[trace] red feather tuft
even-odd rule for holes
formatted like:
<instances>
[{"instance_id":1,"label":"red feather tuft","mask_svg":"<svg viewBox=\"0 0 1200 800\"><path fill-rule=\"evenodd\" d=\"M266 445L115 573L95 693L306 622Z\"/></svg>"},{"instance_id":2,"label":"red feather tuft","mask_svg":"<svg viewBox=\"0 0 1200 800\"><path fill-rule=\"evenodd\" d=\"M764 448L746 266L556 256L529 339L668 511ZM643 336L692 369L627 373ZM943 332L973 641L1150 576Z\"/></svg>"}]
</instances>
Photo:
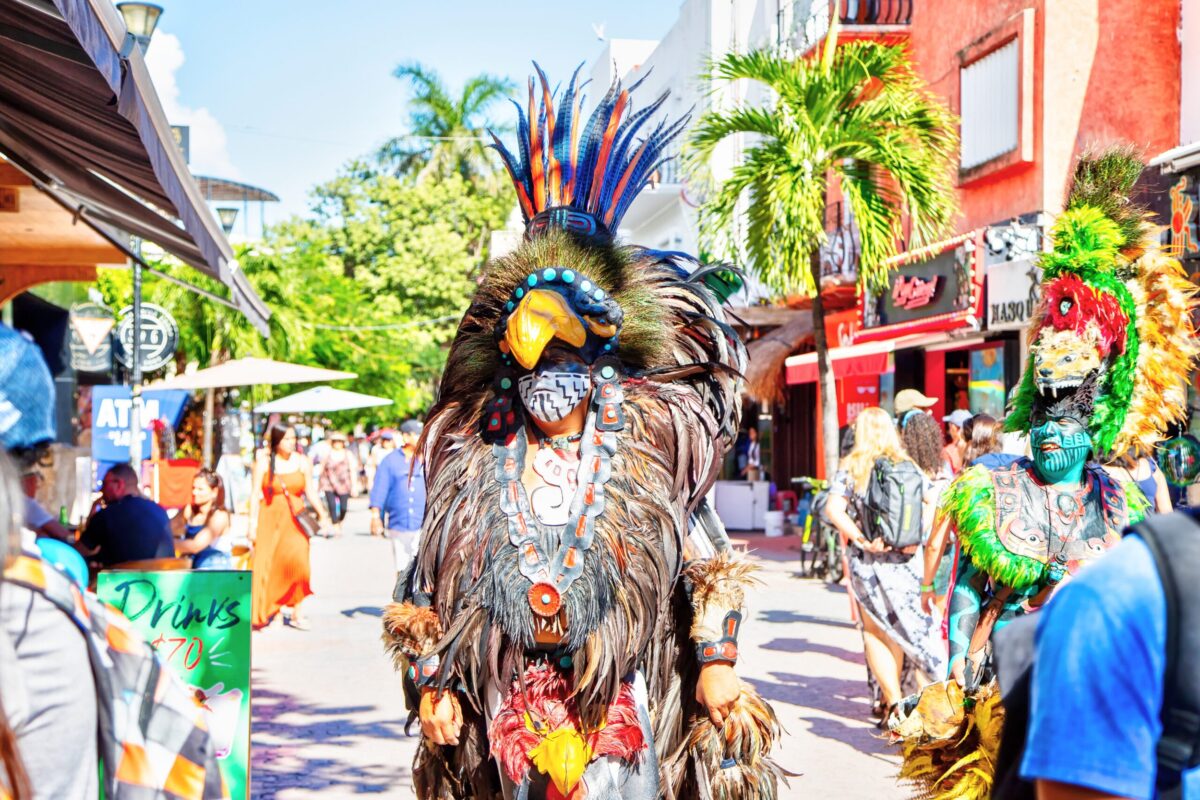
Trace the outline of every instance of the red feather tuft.
<instances>
[{"instance_id":1,"label":"red feather tuft","mask_svg":"<svg viewBox=\"0 0 1200 800\"><path fill-rule=\"evenodd\" d=\"M1082 337L1089 326L1094 323L1102 336L1100 344L1105 356L1115 350L1119 353L1125 353L1128 318L1121 309L1117 298L1108 292L1099 292L1082 281L1078 276L1071 274L1059 278L1046 286L1044 292L1049 324L1056 330L1069 330Z\"/></svg>"},{"instance_id":2,"label":"red feather tuft","mask_svg":"<svg viewBox=\"0 0 1200 800\"><path fill-rule=\"evenodd\" d=\"M567 678L561 671L542 665L530 665L525 672L525 696L516 680L489 729L491 753L511 780L517 784L526 777L532 765L528 753L538 745L541 737L529 730L525 723L526 708L525 697L529 699L530 716L545 723L548 731L569 727L579 729L580 723L577 705ZM615 756L627 761L635 760L648 745L640 724L631 686L623 683L615 703L607 709L606 725L601 729L585 736L596 757Z\"/></svg>"}]
</instances>

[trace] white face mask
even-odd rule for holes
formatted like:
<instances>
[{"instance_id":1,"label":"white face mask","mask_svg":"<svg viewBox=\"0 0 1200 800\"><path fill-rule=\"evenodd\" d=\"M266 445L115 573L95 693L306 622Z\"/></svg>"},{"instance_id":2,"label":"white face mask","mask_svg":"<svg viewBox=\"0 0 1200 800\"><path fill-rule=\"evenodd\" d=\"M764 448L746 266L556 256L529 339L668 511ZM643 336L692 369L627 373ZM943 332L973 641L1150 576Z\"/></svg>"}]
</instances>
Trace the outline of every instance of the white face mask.
<instances>
[{"instance_id":1,"label":"white face mask","mask_svg":"<svg viewBox=\"0 0 1200 800\"><path fill-rule=\"evenodd\" d=\"M542 422L557 422L569 415L583 400L587 394L589 386L589 377L586 371L570 370L569 365L553 365L548 368L521 377L518 382L518 389L522 402L533 417Z\"/></svg>"}]
</instances>

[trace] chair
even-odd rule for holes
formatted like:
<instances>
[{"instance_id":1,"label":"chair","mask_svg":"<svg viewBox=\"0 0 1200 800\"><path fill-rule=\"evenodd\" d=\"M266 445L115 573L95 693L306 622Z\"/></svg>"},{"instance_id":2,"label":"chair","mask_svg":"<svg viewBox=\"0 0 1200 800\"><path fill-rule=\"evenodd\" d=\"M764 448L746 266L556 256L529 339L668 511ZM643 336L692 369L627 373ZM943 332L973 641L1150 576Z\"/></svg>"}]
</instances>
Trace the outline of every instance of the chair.
<instances>
[{"instance_id":1,"label":"chair","mask_svg":"<svg viewBox=\"0 0 1200 800\"><path fill-rule=\"evenodd\" d=\"M172 556L171 558L161 558L134 560L111 565L102 571L160 571L187 570L191 568L191 559Z\"/></svg>"}]
</instances>

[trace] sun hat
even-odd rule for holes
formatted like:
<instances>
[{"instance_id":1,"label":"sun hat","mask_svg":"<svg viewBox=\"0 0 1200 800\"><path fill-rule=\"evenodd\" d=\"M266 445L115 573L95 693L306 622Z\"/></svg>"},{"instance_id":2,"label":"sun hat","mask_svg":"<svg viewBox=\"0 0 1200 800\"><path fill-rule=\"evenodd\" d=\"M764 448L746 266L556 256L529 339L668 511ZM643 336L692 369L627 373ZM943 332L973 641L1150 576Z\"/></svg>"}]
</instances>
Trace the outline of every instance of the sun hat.
<instances>
[{"instance_id":1,"label":"sun hat","mask_svg":"<svg viewBox=\"0 0 1200 800\"><path fill-rule=\"evenodd\" d=\"M894 402L894 408L897 416L915 408L927 409L933 406L938 402L936 399L925 396L919 391L915 389L904 389L897 393Z\"/></svg>"}]
</instances>

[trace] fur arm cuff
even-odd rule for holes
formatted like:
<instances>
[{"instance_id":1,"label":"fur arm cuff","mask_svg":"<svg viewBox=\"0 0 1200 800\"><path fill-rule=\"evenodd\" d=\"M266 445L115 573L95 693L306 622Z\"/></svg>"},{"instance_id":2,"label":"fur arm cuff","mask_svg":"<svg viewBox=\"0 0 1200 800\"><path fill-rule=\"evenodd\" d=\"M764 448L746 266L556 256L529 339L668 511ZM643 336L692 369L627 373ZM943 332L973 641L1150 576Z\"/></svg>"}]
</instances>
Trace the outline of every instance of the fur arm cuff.
<instances>
[{"instance_id":1,"label":"fur arm cuff","mask_svg":"<svg viewBox=\"0 0 1200 800\"><path fill-rule=\"evenodd\" d=\"M689 637L696 643L719 642L726 634L725 624L728 612L742 612L746 588L758 583L752 574L758 567L730 552L723 552L712 558L689 565L686 570L686 576L692 588L693 620Z\"/></svg>"},{"instance_id":2,"label":"fur arm cuff","mask_svg":"<svg viewBox=\"0 0 1200 800\"><path fill-rule=\"evenodd\" d=\"M442 637L442 627L436 612L430 607L421 607L407 603L390 603L383 613L383 641L397 671L405 671L409 665L431 652Z\"/></svg>"}]
</instances>

